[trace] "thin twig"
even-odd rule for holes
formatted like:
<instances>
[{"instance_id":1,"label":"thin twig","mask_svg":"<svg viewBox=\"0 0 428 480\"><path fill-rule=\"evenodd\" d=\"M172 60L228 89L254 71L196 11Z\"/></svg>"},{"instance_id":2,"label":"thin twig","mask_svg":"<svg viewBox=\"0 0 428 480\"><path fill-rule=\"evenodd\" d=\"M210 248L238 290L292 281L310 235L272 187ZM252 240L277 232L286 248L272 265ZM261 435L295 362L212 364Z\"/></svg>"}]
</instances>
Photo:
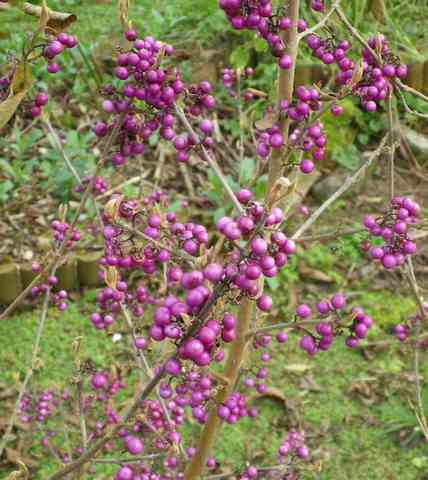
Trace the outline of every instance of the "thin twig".
<instances>
[{"instance_id":1,"label":"thin twig","mask_svg":"<svg viewBox=\"0 0 428 480\"><path fill-rule=\"evenodd\" d=\"M194 130L187 118L182 108L175 104L175 108L176 112L187 131L195 138L199 145L202 155L221 183L230 200L231 200L234 206L241 215L244 211L242 207L228 183L224 175L219 166L215 160L208 152L205 148L200 141L199 137Z\"/></svg>"},{"instance_id":2,"label":"thin twig","mask_svg":"<svg viewBox=\"0 0 428 480\"><path fill-rule=\"evenodd\" d=\"M94 459L94 463L103 464L118 464L120 465L130 463L136 463L149 460L152 460L164 456L161 454L147 454L149 455L140 456L126 457L119 459L113 459L106 458Z\"/></svg>"},{"instance_id":3,"label":"thin twig","mask_svg":"<svg viewBox=\"0 0 428 480\"><path fill-rule=\"evenodd\" d=\"M205 476L204 475L203 480L219 480L224 479L230 477L238 477L240 476L240 472L230 472L228 473L220 474ZM283 470L287 468L287 464L278 464L278 465L262 467L257 467L258 472L267 472L275 470Z\"/></svg>"},{"instance_id":4,"label":"thin twig","mask_svg":"<svg viewBox=\"0 0 428 480\"><path fill-rule=\"evenodd\" d=\"M393 94L392 90L388 93L387 104L388 123L389 137L389 151L388 178L389 198L392 199L395 193L395 142L393 114Z\"/></svg>"},{"instance_id":5,"label":"thin twig","mask_svg":"<svg viewBox=\"0 0 428 480\"><path fill-rule=\"evenodd\" d=\"M301 33L297 36L297 43L299 43L302 39L311 34L312 34L324 26L328 20L331 16L336 10L339 7L341 0L337 0L332 6L328 13L323 16L320 21L311 28L307 29Z\"/></svg>"},{"instance_id":6,"label":"thin twig","mask_svg":"<svg viewBox=\"0 0 428 480\"><path fill-rule=\"evenodd\" d=\"M301 321L283 322L275 324L267 325L263 327L253 329L252 331L247 334L249 338L256 335L276 330L285 329L291 329L295 328L298 329L302 326L309 325L313 325L317 324L321 320L317 319L318 320L305 320ZM326 321L328 320L323 320Z\"/></svg>"},{"instance_id":7,"label":"thin twig","mask_svg":"<svg viewBox=\"0 0 428 480\"><path fill-rule=\"evenodd\" d=\"M145 172L139 176L135 176L129 179L110 189L102 194L97 196L97 199L100 200L109 197L114 193L120 191L123 187L137 183L141 185L145 184L155 191L156 186L152 183L144 179L146 175L147 177L147 172Z\"/></svg>"},{"instance_id":8,"label":"thin twig","mask_svg":"<svg viewBox=\"0 0 428 480\"><path fill-rule=\"evenodd\" d=\"M50 295L50 289L48 289L45 296L41 313L36 333L35 341L33 345L32 355L29 368L26 373L24 380L22 384L9 422L0 444L0 458L3 452L3 451L10 439L9 438L16 421L18 411L23 397L26 391L28 385L36 368L41 339L43 334L48 310ZM51 274L55 275L55 270L53 270Z\"/></svg>"},{"instance_id":9,"label":"thin twig","mask_svg":"<svg viewBox=\"0 0 428 480\"><path fill-rule=\"evenodd\" d=\"M295 239L297 243L316 241L326 241L335 239L342 236L352 235L358 233L364 232L367 230L360 228L352 228L354 229L338 230L322 234L310 236L302 237Z\"/></svg>"},{"instance_id":10,"label":"thin twig","mask_svg":"<svg viewBox=\"0 0 428 480\"><path fill-rule=\"evenodd\" d=\"M424 410L422 395L422 389L420 380L419 349L420 348L419 341L422 320L426 321L428 317L423 300L419 292L419 288L414 271L412 260L409 256L406 260L407 266L407 277L411 286L412 291L418 304L421 318L420 320L416 322L415 329L415 337L413 367L415 376L416 398L417 405L416 416L426 440L428 442L428 425Z\"/></svg>"},{"instance_id":11,"label":"thin twig","mask_svg":"<svg viewBox=\"0 0 428 480\"><path fill-rule=\"evenodd\" d=\"M54 129L48 117L44 117L44 121L49 131L58 150L61 154L68 168L75 178L80 185L82 181L80 176L71 161L64 149L60 139L58 135Z\"/></svg>"},{"instance_id":12,"label":"thin twig","mask_svg":"<svg viewBox=\"0 0 428 480\"><path fill-rule=\"evenodd\" d=\"M299 228L293 235L292 240L297 239L307 230L311 227L322 213L327 209L355 183L359 180L359 178L363 175L373 162L382 152L389 135L388 133L382 139L377 149L372 153L368 159L357 171L347 178L341 187L330 197L315 211L311 215Z\"/></svg>"}]
</instances>

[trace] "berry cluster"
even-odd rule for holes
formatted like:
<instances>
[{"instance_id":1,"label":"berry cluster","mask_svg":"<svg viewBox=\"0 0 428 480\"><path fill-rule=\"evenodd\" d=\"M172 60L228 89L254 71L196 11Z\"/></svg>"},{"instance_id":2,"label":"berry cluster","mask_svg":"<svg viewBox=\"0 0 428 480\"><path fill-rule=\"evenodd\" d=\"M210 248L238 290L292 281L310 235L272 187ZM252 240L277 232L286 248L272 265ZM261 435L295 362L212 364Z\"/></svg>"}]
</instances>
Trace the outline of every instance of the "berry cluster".
<instances>
[{"instance_id":1,"label":"berry cluster","mask_svg":"<svg viewBox=\"0 0 428 480\"><path fill-rule=\"evenodd\" d=\"M54 288L58 283L58 278L54 275L49 275L47 280L39 285L32 287L31 291L31 295L34 297L40 296L49 292L50 303L54 305L61 311L65 311L68 307L67 301L68 295L65 290L61 290L56 293L52 292L52 288Z\"/></svg>"},{"instance_id":2,"label":"berry cluster","mask_svg":"<svg viewBox=\"0 0 428 480\"><path fill-rule=\"evenodd\" d=\"M422 316L420 311L419 311L414 315L405 323L401 323L394 326L393 332L396 337L398 341L402 342L406 341L408 337L414 328L418 323L422 321ZM428 303L422 303L425 312L428 313ZM422 339L421 343L426 346L426 337L424 342Z\"/></svg>"},{"instance_id":3,"label":"berry cluster","mask_svg":"<svg viewBox=\"0 0 428 480\"><path fill-rule=\"evenodd\" d=\"M310 87L300 86L296 88L295 99L290 105L288 101L281 101L278 107L278 114L290 118L293 122L291 129L287 148L291 148L302 151L304 155L312 157L310 158L304 158L299 162L299 167L302 172L307 174L312 172L314 168L314 161L318 161L324 159L327 140L323 130L323 125L321 121L317 120L308 124L311 112L319 111L321 107L319 90ZM267 158L273 150L284 148L284 139L280 131L279 125L276 124L271 127L263 131L259 130L255 133L258 143L256 149L257 154L263 158ZM336 116L340 115L344 109L339 105L334 105L331 109L331 113ZM265 114L272 114L273 108L268 108Z\"/></svg>"},{"instance_id":4,"label":"berry cluster","mask_svg":"<svg viewBox=\"0 0 428 480\"><path fill-rule=\"evenodd\" d=\"M92 190L92 195L100 195L104 193L108 190L108 185L106 181L101 177L97 176L94 183ZM92 182L93 178L90 176L86 176L81 179L81 184L75 187L75 192L80 193L84 192L89 184Z\"/></svg>"},{"instance_id":5,"label":"berry cluster","mask_svg":"<svg viewBox=\"0 0 428 480\"><path fill-rule=\"evenodd\" d=\"M415 242L410 239L409 232L409 227L413 226L419 223L420 219L420 207L415 201L410 198L394 197L391 201L388 209L384 214L377 218L368 214L364 217L363 224L373 239L363 242L362 247L364 251L369 251L370 256L373 260L378 261L387 269L392 269L401 266L404 262L406 257L414 254L417 248ZM381 240L382 244L378 245L377 240Z\"/></svg>"},{"instance_id":6,"label":"berry cluster","mask_svg":"<svg viewBox=\"0 0 428 480\"><path fill-rule=\"evenodd\" d=\"M399 63L399 59L392 54L384 36L371 37L368 41L369 46L380 54L382 63L380 66L367 47L363 49L361 66L353 62L347 55L350 45L346 40L338 42L331 38L323 39L314 34L307 36L307 44L317 58L327 65L337 63L340 70L336 77L336 83L340 86L348 86L352 88L352 92L360 97L363 108L368 112L373 112L377 110L379 102L385 99L392 87L391 83L394 78L403 78L407 76L407 66ZM356 71L361 67L361 72Z\"/></svg>"},{"instance_id":7,"label":"berry cluster","mask_svg":"<svg viewBox=\"0 0 428 480\"><path fill-rule=\"evenodd\" d=\"M59 244L64 241L70 227L68 223L57 220L53 220L51 223L51 227L54 232L53 236L58 245ZM76 228L73 228L70 236L67 242L67 247L70 248L74 245L75 242L79 241L81 237Z\"/></svg>"},{"instance_id":8,"label":"berry cluster","mask_svg":"<svg viewBox=\"0 0 428 480\"><path fill-rule=\"evenodd\" d=\"M118 55L113 75L121 82L121 86L107 85L102 92L105 98L102 104L103 111L114 117L110 123L98 122L93 129L97 137L104 137L120 122L120 130L117 139L119 150L112 157L112 164L117 167L123 165L128 157L144 154L145 144L157 133L161 139L171 142L176 151L176 159L181 162L188 162L191 152L199 145L200 139L190 134L179 135L175 132L176 118L174 106L178 98L182 97L188 111L195 118L214 108L216 104L210 82L202 81L195 85L187 85L182 81L179 69L165 59L174 53L173 46L157 41L152 37L138 38L135 31L130 30L125 33L126 39L132 43L132 47ZM203 138L201 141L205 148L212 148L213 142L211 135L214 125L207 119L200 119L198 126Z\"/></svg>"},{"instance_id":9,"label":"berry cluster","mask_svg":"<svg viewBox=\"0 0 428 480\"><path fill-rule=\"evenodd\" d=\"M282 14L282 7L275 12L271 0L219 0L219 5L224 11L232 27L238 30L249 29L257 32L259 36L266 41L272 53L278 60L278 64L281 69L290 69L292 65L292 59L289 55L285 53L286 46L280 34L292 27L292 20ZM303 20L299 20L297 26L300 33L306 29L306 24Z\"/></svg>"},{"instance_id":10,"label":"berry cluster","mask_svg":"<svg viewBox=\"0 0 428 480\"><path fill-rule=\"evenodd\" d=\"M243 90L242 97L244 101L248 102L254 99L254 94L250 90L246 90L242 89L241 81L241 71L228 68L224 68L222 72L223 76L222 81L223 81L223 85L226 89L231 97L237 97L238 93L238 90ZM248 78L252 76L254 72L251 67L246 67L242 73L244 78Z\"/></svg>"},{"instance_id":11,"label":"berry cluster","mask_svg":"<svg viewBox=\"0 0 428 480\"><path fill-rule=\"evenodd\" d=\"M174 388L171 382L161 384L159 392L161 397L166 400L166 405L174 426L182 425L184 421L185 409L189 408L192 416L197 422L202 424L206 421L207 415L206 406L216 392L215 388L216 384L214 380L208 373L192 369L186 372L182 372L181 376L176 378L176 383ZM166 424L163 428L167 428Z\"/></svg>"},{"instance_id":12,"label":"berry cluster","mask_svg":"<svg viewBox=\"0 0 428 480\"><path fill-rule=\"evenodd\" d=\"M307 459L310 453L309 449L305 444L305 435L303 431L291 430L287 433L287 435L278 450L278 455L281 460L285 459L291 455L295 455L297 457L301 459Z\"/></svg>"},{"instance_id":13,"label":"berry cluster","mask_svg":"<svg viewBox=\"0 0 428 480\"><path fill-rule=\"evenodd\" d=\"M393 332L398 340L403 343L407 339L410 332L410 329L408 325L402 324L398 324L393 328Z\"/></svg>"},{"instance_id":14,"label":"berry cluster","mask_svg":"<svg viewBox=\"0 0 428 480\"><path fill-rule=\"evenodd\" d=\"M300 340L299 344L302 349L312 356L321 351L325 351L329 350L333 342L335 336L341 335L346 330L349 332L345 342L348 347L353 348L357 346L359 341L367 336L368 330L373 326L373 321L371 317L367 316L361 308L357 307L353 307L348 313L344 311L347 302L343 294L335 294L329 300L325 299L319 301L316 305L317 314L324 318L315 324L315 333L308 332ZM307 304L300 304L296 309L296 319L307 321L313 316L313 311Z\"/></svg>"},{"instance_id":15,"label":"berry cluster","mask_svg":"<svg viewBox=\"0 0 428 480\"><path fill-rule=\"evenodd\" d=\"M47 44L43 46L43 57L48 61L47 68L48 73L53 74L58 73L61 69L60 65L55 60L55 58L67 49L72 49L77 45L77 41L73 36L63 32L61 32L54 39L49 40ZM41 113L43 107L49 102L49 97L46 92L40 91L36 96L30 110L31 116L34 118L38 117Z\"/></svg>"},{"instance_id":16,"label":"berry cluster","mask_svg":"<svg viewBox=\"0 0 428 480\"><path fill-rule=\"evenodd\" d=\"M42 107L43 107L48 104L49 98L49 97L47 93L43 91L40 91L36 96L33 104L30 111L32 117L34 118L38 117L41 113L42 111Z\"/></svg>"},{"instance_id":17,"label":"berry cluster","mask_svg":"<svg viewBox=\"0 0 428 480\"><path fill-rule=\"evenodd\" d=\"M39 394L36 393L32 395L28 393L24 394L19 405L20 420L24 423L30 423L34 421L39 422L45 422L57 409L61 402L69 400L69 396L67 392L58 393L51 389L43 391Z\"/></svg>"},{"instance_id":18,"label":"berry cluster","mask_svg":"<svg viewBox=\"0 0 428 480\"><path fill-rule=\"evenodd\" d=\"M246 398L242 393L235 392L227 399L225 403L218 406L217 411L218 416L224 421L230 424L235 424L240 418L247 417L253 418L257 415L257 411L255 407L248 408Z\"/></svg>"},{"instance_id":19,"label":"berry cluster","mask_svg":"<svg viewBox=\"0 0 428 480\"><path fill-rule=\"evenodd\" d=\"M70 49L74 48L77 44L76 39L72 36L63 32L59 33L54 40L49 41L43 50L43 56L48 62L47 69L48 73L53 74L58 73L61 69L60 65L53 60L59 55L66 49Z\"/></svg>"}]
</instances>

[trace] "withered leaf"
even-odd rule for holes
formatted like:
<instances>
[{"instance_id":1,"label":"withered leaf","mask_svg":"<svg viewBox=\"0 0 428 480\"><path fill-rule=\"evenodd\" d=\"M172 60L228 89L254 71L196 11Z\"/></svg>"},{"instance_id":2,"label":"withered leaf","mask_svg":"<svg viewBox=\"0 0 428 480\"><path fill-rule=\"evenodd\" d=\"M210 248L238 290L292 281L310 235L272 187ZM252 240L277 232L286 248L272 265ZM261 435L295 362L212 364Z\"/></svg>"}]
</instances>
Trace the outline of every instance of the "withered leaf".
<instances>
[{"instance_id":1,"label":"withered leaf","mask_svg":"<svg viewBox=\"0 0 428 480\"><path fill-rule=\"evenodd\" d=\"M0 130L7 124L28 92L32 85L32 80L30 68L27 63L19 63L16 68L11 84L11 92L8 98L0 104Z\"/></svg>"},{"instance_id":2,"label":"withered leaf","mask_svg":"<svg viewBox=\"0 0 428 480\"><path fill-rule=\"evenodd\" d=\"M264 117L259 120L255 122L255 125L258 130L265 130L274 126L277 122L278 118L277 119L277 114L273 112L267 113Z\"/></svg>"}]
</instances>

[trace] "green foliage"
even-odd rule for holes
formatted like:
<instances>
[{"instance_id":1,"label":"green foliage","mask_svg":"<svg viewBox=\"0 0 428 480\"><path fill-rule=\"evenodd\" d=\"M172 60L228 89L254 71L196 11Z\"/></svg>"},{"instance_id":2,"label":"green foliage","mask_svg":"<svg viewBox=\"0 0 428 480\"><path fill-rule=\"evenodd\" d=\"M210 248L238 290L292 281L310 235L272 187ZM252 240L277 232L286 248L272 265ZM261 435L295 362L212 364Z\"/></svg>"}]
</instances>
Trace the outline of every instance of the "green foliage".
<instances>
[{"instance_id":1,"label":"green foliage","mask_svg":"<svg viewBox=\"0 0 428 480\"><path fill-rule=\"evenodd\" d=\"M218 463L235 471L241 469L249 454L251 458L261 457L263 465L275 465L277 448L289 429L296 425L297 420L303 422L314 445L322 444L322 449L327 455L318 478L324 480L341 480L345 477L351 478L414 480L426 467L426 451L413 412L408 405L406 392L392 390L393 394L384 395L385 388L380 382L383 377L388 388L390 381L404 385L401 375L408 369L408 360L401 358L391 366L391 352L378 354L368 362L358 353L345 347L339 336L330 352L321 353L314 359L307 356L297 346L298 335L291 334L287 345L272 344L274 361L270 365L271 382L277 387L276 400L264 395L253 402L260 414L253 420L243 419L233 427L225 425L215 445L214 456ZM35 380L40 388L58 387L72 390L70 383L73 374L71 342L78 336L83 336L82 359L91 358L96 368L104 368L106 357L126 361L123 341L115 344L93 328L88 319L96 292L91 290L80 300L71 305L67 311L60 313L56 309L49 310ZM31 352L27 347L32 341L37 326L39 311L35 310L15 316L0 324L0 336L7 339L0 353L0 363L5 367L0 372L0 382L13 385L15 374L23 375L29 363ZM40 454L45 460L39 463L34 479L40 480L52 474L56 467L54 459L46 460L46 454L36 439L30 453L35 455ZM372 396L366 400L351 392L351 386L359 382L367 382L373 395L381 392L379 399L372 404ZM191 446L199 427L196 423L187 422L182 433L185 446ZM397 441L403 433L410 430L414 432L415 440L410 446L404 447ZM111 466L97 465L94 475L112 476L115 469ZM123 403L132 391L128 387L121 394ZM421 363L421 375L427 375L428 364ZM20 335L9 335L19 325ZM134 384L136 375L128 379L129 386ZM312 473L308 472L302 478L312 480ZM422 400L428 401L426 391ZM392 457L398 461L389 462Z\"/></svg>"},{"instance_id":2,"label":"green foliage","mask_svg":"<svg viewBox=\"0 0 428 480\"><path fill-rule=\"evenodd\" d=\"M211 188L205 195L214 205L214 209L211 213L215 221L218 221L221 217L232 213L233 208L229 201L224 201L226 200L224 189L219 179L213 172L209 171L208 174L208 182ZM253 158L245 157L242 162L238 174L238 181L234 180L231 175L226 175L226 181L235 193L240 190L240 185L247 185L254 179L255 171L255 162ZM263 175L257 178L252 190L255 193L256 199L263 199L267 181L267 175Z\"/></svg>"},{"instance_id":3,"label":"green foliage","mask_svg":"<svg viewBox=\"0 0 428 480\"><path fill-rule=\"evenodd\" d=\"M52 147L44 156L40 166L41 166L43 177L42 186L50 191L62 201L68 200L73 186L77 181L66 166L63 158L50 136L48 136ZM63 147L65 153L81 177L91 172L95 165L95 159L89 147L93 134L89 132L78 132L71 130L67 134L66 141Z\"/></svg>"},{"instance_id":4,"label":"green foliage","mask_svg":"<svg viewBox=\"0 0 428 480\"><path fill-rule=\"evenodd\" d=\"M369 313L375 320L375 326L378 330L373 330L372 335L379 334L379 328L384 329L390 328L397 324L407 320L411 316L415 314L417 307L413 298L401 296L387 290L383 289L377 291L362 282L361 286L365 291L361 298L360 303Z\"/></svg>"},{"instance_id":5,"label":"green foliage","mask_svg":"<svg viewBox=\"0 0 428 480\"><path fill-rule=\"evenodd\" d=\"M0 148L4 152L0 159L0 174L5 178L0 185L0 202L6 202L13 194L13 190L21 187L28 182L37 165L37 160L34 158L29 158L33 152L34 144L43 136L43 132L38 129L33 129L23 135L18 127L13 132L13 142L6 139L0 139Z\"/></svg>"},{"instance_id":6,"label":"green foliage","mask_svg":"<svg viewBox=\"0 0 428 480\"><path fill-rule=\"evenodd\" d=\"M340 102L344 110L342 115L338 117L332 116L330 112L326 112L321 118L328 139L327 150L333 160L342 166L352 170L358 167L360 163L359 146L365 146L371 141L377 138L384 129L384 124L383 119L380 113L367 113L362 111L360 106L353 100L347 98Z\"/></svg>"}]
</instances>

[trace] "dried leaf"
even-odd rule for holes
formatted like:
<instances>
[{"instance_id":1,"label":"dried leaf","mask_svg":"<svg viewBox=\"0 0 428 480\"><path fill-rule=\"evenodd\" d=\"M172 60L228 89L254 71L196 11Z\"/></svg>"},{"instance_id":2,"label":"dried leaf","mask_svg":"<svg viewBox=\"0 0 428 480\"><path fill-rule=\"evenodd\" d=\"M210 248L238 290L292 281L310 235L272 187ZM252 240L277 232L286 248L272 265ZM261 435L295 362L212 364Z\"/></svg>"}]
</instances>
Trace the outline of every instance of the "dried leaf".
<instances>
[{"instance_id":1,"label":"dried leaf","mask_svg":"<svg viewBox=\"0 0 428 480\"><path fill-rule=\"evenodd\" d=\"M116 268L111 266L108 266L105 270L105 280L108 287L115 289L117 284L118 278L118 272Z\"/></svg>"},{"instance_id":2,"label":"dried leaf","mask_svg":"<svg viewBox=\"0 0 428 480\"><path fill-rule=\"evenodd\" d=\"M319 270L311 268L305 265L304 262L300 262L298 269L300 275L307 278L320 282L327 283L334 283L334 280L329 276L323 272Z\"/></svg>"},{"instance_id":3,"label":"dried leaf","mask_svg":"<svg viewBox=\"0 0 428 480\"><path fill-rule=\"evenodd\" d=\"M44 32L48 24L48 23L50 16L50 11L48 7L47 8L46 0L43 0L41 13L39 21L39 30L40 32Z\"/></svg>"},{"instance_id":4,"label":"dried leaf","mask_svg":"<svg viewBox=\"0 0 428 480\"><path fill-rule=\"evenodd\" d=\"M21 480L25 480L29 478L29 472L27 466L20 460L16 460L16 462L19 468L19 470L10 473L6 480L16 480L20 479Z\"/></svg>"},{"instance_id":5,"label":"dried leaf","mask_svg":"<svg viewBox=\"0 0 428 480\"><path fill-rule=\"evenodd\" d=\"M105 206L104 208L104 212L107 216L113 220L116 220L118 216L119 210L123 197L122 195L115 197L108 201Z\"/></svg>"},{"instance_id":6,"label":"dried leaf","mask_svg":"<svg viewBox=\"0 0 428 480\"><path fill-rule=\"evenodd\" d=\"M16 67L14 75L12 79L10 88L11 92L11 95L16 95L27 89L31 86L32 80L30 66L24 62L20 62Z\"/></svg>"},{"instance_id":7,"label":"dried leaf","mask_svg":"<svg viewBox=\"0 0 428 480\"><path fill-rule=\"evenodd\" d=\"M291 372L298 373L303 373L313 368L313 365L310 365L301 363L297 363L295 364L289 364L284 366L284 369Z\"/></svg>"},{"instance_id":8,"label":"dried leaf","mask_svg":"<svg viewBox=\"0 0 428 480\"><path fill-rule=\"evenodd\" d=\"M360 82L362 78L363 74L363 60L361 59L356 63L351 80L351 84L350 84L352 87Z\"/></svg>"},{"instance_id":9,"label":"dried leaf","mask_svg":"<svg viewBox=\"0 0 428 480\"><path fill-rule=\"evenodd\" d=\"M48 9L46 5L40 6L20 0L9 0L9 2L5 4L0 4L0 6L13 7L18 8L26 14L32 16L39 18L40 32L42 29L47 30L51 30L52 35L55 35L67 29L77 19L76 15L70 13L53 11ZM46 15L47 11L50 15Z\"/></svg>"},{"instance_id":10,"label":"dried leaf","mask_svg":"<svg viewBox=\"0 0 428 480\"><path fill-rule=\"evenodd\" d=\"M261 97L263 98L268 96L268 94L266 92L252 88L248 88L247 91L253 94L254 96Z\"/></svg>"},{"instance_id":11,"label":"dried leaf","mask_svg":"<svg viewBox=\"0 0 428 480\"><path fill-rule=\"evenodd\" d=\"M118 3L119 14L119 18L122 24L122 26L125 31L129 29L130 25L128 17L129 6L130 0L119 0Z\"/></svg>"},{"instance_id":12,"label":"dried leaf","mask_svg":"<svg viewBox=\"0 0 428 480\"><path fill-rule=\"evenodd\" d=\"M17 65L11 84L11 94L7 99L0 104L0 130L7 124L28 92L32 85L32 81L30 67L25 63L21 63Z\"/></svg>"},{"instance_id":13,"label":"dried leaf","mask_svg":"<svg viewBox=\"0 0 428 480\"><path fill-rule=\"evenodd\" d=\"M277 116L278 115L273 112L266 114L264 117L259 120L255 122L255 125L258 130L265 130L274 126L277 122Z\"/></svg>"},{"instance_id":14,"label":"dried leaf","mask_svg":"<svg viewBox=\"0 0 428 480\"><path fill-rule=\"evenodd\" d=\"M249 398L249 402L251 403L258 400L263 399L270 399L281 402L285 407L286 405L286 398L282 392L277 388L273 387L269 387L264 393L258 393L254 395Z\"/></svg>"}]
</instances>

